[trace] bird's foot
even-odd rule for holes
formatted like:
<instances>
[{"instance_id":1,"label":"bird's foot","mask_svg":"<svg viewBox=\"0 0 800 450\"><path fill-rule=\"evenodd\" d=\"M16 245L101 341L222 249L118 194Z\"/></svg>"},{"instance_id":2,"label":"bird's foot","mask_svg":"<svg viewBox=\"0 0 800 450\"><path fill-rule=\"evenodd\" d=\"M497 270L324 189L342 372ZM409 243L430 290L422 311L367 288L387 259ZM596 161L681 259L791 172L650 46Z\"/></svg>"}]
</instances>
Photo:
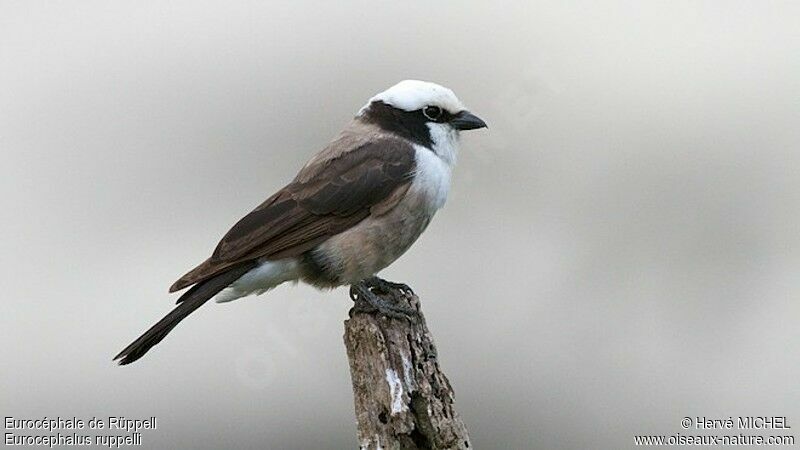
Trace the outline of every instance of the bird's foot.
<instances>
[{"instance_id":1,"label":"bird's foot","mask_svg":"<svg viewBox=\"0 0 800 450\"><path fill-rule=\"evenodd\" d=\"M377 277L372 277L350 286L350 297L354 302L354 306L351 311L351 317L353 313L376 313L392 318L413 320L417 313L416 309L402 302L397 296L398 289L404 297L409 293L413 295L413 291L404 284L388 282Z\"/></svg>"},{"instance_id":2,"label":"bird's foot","mask_svg":"<svg viewBox=\"0 0 800 450\"><path fill-rule=\"evenodd\" d=\"M387 294L394 290L398 290L407 295L414 295L413 291L407 284L388 281L375 276L364 279L363 282L374 291L376 290Z\"/></svg>"}]
</instances>

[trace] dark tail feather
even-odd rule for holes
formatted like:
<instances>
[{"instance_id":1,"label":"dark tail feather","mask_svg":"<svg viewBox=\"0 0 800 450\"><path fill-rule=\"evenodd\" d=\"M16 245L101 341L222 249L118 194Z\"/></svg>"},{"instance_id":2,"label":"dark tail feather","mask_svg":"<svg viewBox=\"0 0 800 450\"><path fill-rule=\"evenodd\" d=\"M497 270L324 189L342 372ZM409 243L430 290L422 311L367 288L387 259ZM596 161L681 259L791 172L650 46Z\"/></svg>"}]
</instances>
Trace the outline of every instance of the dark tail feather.
<instances>
[{"instance_id":1,"label":"dark tail feather","mask_svg":"<svg viewBox=\"0 0 800 450\"><path fill-rule=\"evenodd\" d=\"M139 359L154 346L160 342L177 324L219 292L231 283L253 268L256 264L253 260L232 267L228 270L214 277L197 284L181 296L178 301L179 305L137 339L115 356L113 360L119 360L119 365L127 365Z\"/></svg>"}]
</instances>

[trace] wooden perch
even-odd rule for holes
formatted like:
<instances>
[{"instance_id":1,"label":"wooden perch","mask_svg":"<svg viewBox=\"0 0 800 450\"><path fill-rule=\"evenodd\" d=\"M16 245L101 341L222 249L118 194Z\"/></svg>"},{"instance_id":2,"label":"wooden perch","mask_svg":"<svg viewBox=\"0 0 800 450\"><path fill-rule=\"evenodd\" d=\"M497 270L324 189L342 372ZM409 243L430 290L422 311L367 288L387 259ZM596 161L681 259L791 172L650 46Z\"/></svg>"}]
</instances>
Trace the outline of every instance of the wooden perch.
<instances>
[{"instance_id":1,"label":"wooden perch","mask_svg":"<svg viewBox=\"0 0 800 450\"><path fill-rule=\"evenodd\" d=\"M348 355L353 387L359 446L364 449L467 449L471 447L466 427L455 410L453 390L437 359L437 352L421 311L418 296L399 289L393 289L385 294L377 294L394 304L409 306L417 312L410 318L390 318L378 313L350 312L351 318L345 321L344 339Z\"/></svg>"}]
</instances>

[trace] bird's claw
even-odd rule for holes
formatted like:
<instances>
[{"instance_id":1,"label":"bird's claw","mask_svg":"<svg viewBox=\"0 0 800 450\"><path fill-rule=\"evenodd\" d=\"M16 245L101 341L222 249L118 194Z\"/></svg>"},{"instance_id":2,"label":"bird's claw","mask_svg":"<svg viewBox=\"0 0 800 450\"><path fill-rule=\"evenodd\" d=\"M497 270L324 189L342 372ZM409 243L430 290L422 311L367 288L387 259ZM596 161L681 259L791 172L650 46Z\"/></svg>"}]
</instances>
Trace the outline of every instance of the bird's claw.
<instances>
[{"instance_id":1,"label":"bird's claw","mask_svg":"<svg viewBox=\"0 0 800 450\"><path fill-rule=\"evenodd\" d=\"M349 295L355 304L351 312L351 317L353 313L373 313L377 312L382 315L392 318L413 320L411 319L418 314L413 307L391 300L391 289L404 289L400 286L405 286L405 290L411 292L410 288L403 284L387 282L376 277L377 281L370 279L351 285Z\"/></svg>"},{"instance_id":2,"label":"bird's claw","mask_svg":"<svg viewBox=\"0 0 800 450\"><path fill-rule=\"evenodd\" d=\"M388 295L393 290L398 290L405 294L411 296L415 295L413 291L407 284L388 281L380 278L376 276L372 276L362 281L374 291L376 290Z\"/></svg>"}]
</instances>

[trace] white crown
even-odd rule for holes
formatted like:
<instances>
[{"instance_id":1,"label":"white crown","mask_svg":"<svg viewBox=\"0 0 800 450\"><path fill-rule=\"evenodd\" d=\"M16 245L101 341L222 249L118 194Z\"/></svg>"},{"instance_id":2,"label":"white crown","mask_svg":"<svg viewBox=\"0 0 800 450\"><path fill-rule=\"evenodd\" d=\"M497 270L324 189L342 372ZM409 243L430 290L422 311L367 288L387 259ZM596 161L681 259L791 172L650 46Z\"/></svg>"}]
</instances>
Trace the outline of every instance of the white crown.
<instances>
[{"instance_id":1,"label":"white crown","mask_svg":"<svg viewBox=\"0 0 800 450\"><path fill-rule=\"evenodd\" d=\"M406 111L412 111L421 109L426 106L437 106L453 114L458 113L466 108L455 95L452 90L434 83L416 80L405 80L372 97L369 101L359 112L360 115L373 101L381 101L394 107Z\"/></svg>"}]
</instances>

